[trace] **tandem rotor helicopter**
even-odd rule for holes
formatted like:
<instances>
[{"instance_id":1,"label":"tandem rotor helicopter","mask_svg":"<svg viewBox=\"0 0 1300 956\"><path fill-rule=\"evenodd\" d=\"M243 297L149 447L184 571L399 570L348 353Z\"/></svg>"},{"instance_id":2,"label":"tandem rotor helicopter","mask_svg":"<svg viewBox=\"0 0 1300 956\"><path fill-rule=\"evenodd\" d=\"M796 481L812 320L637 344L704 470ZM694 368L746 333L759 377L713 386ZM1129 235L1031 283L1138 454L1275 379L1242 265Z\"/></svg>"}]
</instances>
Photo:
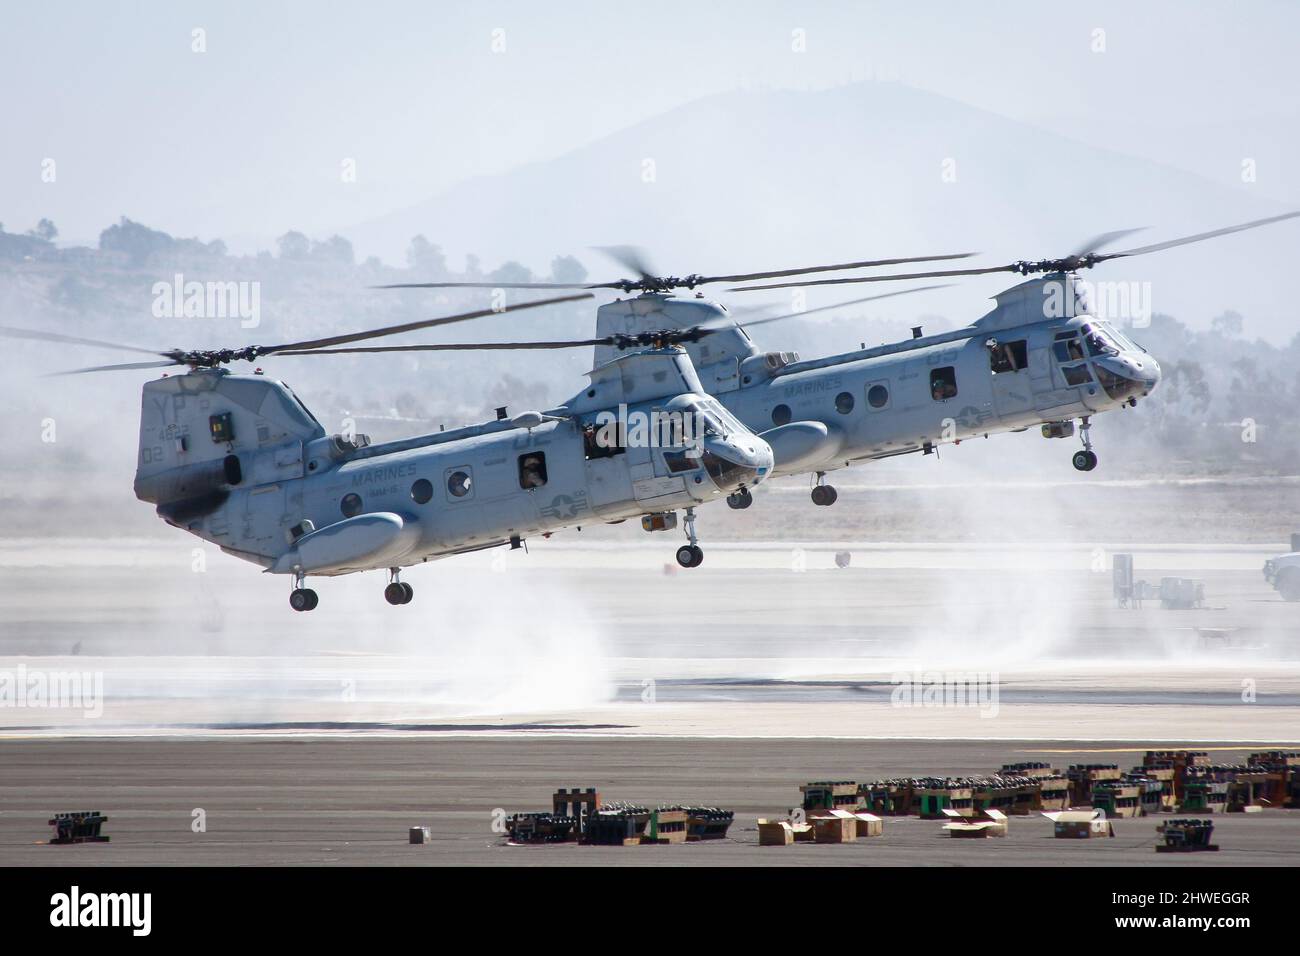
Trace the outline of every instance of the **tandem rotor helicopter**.
<instances>
[{"instance_id":1,"label":"tandem rotor helicopter","mask_svg":"<svg viewBox=\"0 0 1300 956\"><path fill-rule=\"evenodd\" d=\"M1109 324L1091 315L1075 273L1110 259L1144 254L1296 217L1291 213L1120 252L1097 251L1128 232L1103 234L1070 257L981 268L813 279L810 274L963 258L971 254L886 259L737 275L668 277L653 276L629 247L611 248L639 277L598 284L406 283L382 288L468 287L581 290L575 294L280 345L210 350L155 350L44 331L0 327L1 336L146 353L152 360L74 370L82 372L187 367L143 385L135 493L166 521L272 573L292 575L291 608L309 612L319 603L306 578L387 569L385 599L396 606L413 600L401 569L439 558L501 546L521 547L526 537L598 521L616 523L639 516L646 531L673 530L682 509L687 542L675 554L680 566L694 568L704 560L695 528L697 506L724 496L731 508L749 508L754 486L774 475L814 474L813 502L828 507L837 497L824 475L859 461L933 450L940 444L1040 425L1046 438L1069 437L1078 418L1083 448L1073 456L1074 467L1087 472L1098 463L1088 433L1091 415L1133 404L1158 384L1161 370L1154 358ZM288 386L261 373L234 374L223 366L264 357L459 350L545 350L594 346L595 362L586 387L560 406L483 423L374 445L363 435L330 435ZM746 328L930 288L922 286L807 311L743 320L703 297L679 298L673 292L716 282L791 281L735 287L734 291L976 275L1000 272L1037 276L996 296L995 308L967 328L872 348L802 362L789 352L760 352ZM596 337L578 340L357 346L353 343L496 315L592 298L597 289L639 294L599 306Z\"/></svg>"},{"instance_id":2,"label":"tandem rotor helicopter","mask_svg":"<svg viewBox=\"0 0 1300 956\"><path fill-rule=\"evenodd\" d=\"M1124 333L1092 313L1077 272L1113 259L1143 255L1291 219L1298 211L1116 252L1098 251L1137 229L1100 234L1068 257L982 267L893 274L806 279L807 274L963 258L973 254L890 259L741 275L665 277L653 275L635 249L609 246L604 250L637 273L639 278L576 286L550 283L406 283L382 288L489 287L531 289L614 289L639 295L598 307L597 334L615 338L615 343L596 342L595 366L618 355L617 338L675 329L707 392L773 448L776 476L808 473L815 476L812 503L830 507L838 497L825 474L857 462L919 452L929 455L941 444L1040 426L1045 438L1068 438L1078 433L1083 447L1071 456L1074 468L1090 472L1099 462L1090 437L1092 415L1134 404L1158 385L1162 372L1156 359ZM994 308L967 328L926 336L918 326L910 340L804 361L792 352L761 351L745 330L754 325L860 304L880 296L751 321L730 317L725 307L701 297L677 298L673 291L721 282L739 283L732 292L982 275L1004 272L1033 277L996 295ZM747 486L728 495L731 508L748 509L753 500ZM757 285L743 284L770 277L789 281Z\"/></svg>"}]
</instances>

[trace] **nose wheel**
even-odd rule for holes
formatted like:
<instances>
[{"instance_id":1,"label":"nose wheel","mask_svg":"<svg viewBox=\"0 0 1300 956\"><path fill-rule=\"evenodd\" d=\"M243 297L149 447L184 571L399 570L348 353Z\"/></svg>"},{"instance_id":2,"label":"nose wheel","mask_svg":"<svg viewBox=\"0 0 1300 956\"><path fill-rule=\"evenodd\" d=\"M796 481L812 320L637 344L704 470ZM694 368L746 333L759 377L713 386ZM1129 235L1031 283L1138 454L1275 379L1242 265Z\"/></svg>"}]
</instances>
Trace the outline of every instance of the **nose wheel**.
<instances>
[{"instance_id":1,"label":"nose wheel","mask_svg":"<svg viewBox=\"0 0 1300 956\"><path fill-rule=\"evenodd\" d=\"M692 568L697 567L703 562L703 551L698 545L698 540L695 530L695 511L693 507L685 509L685 519L684 524L689 543L679 548L676 553L676 560L682 568Z\"/></svg>"},{"instance_id":2,"label":"nose wheel","mask_svg":"<svg viewBox=\"0 0 1300 956\"><path fill-rule=\"evenodd\" d=\"M817 472L817 484L812 488L811 498L814 505L827 507L835 503L838 496L835 488L824 483L825 472Z\"/></svg>"},{"instance_id":3,"label":"nose wheel","mask_svg":"<svg viewBox=\"0 0 1300 956\"><path fill-rule=\"evenodd\" d=\"M384 591L385 598L390 605L404 605L410 603L413 598L413 590L412 585L399 581L400 568L391 568L390 573L390 582L386 587Z\"/></svg>"},{"instance_id":4,"label":"nose wheel","mask_svg":"<svg viewBox=\"0 0 1300 956\"><path fill-rule=\"evenodd\" d=\"M1072 457L1072 463L1075 469L1085 472L1093 470L1098 465L1098 457L1092 449L1090 434L1091 425L1090 418L1084 417L1081 422L1080 435L1084 446L1083 450L1076 452Z\"/></svg>"},{"instance_id":5,"label":"nose wheel","mask_svg":"<svg viewBox=\"0 0 1300 956\"><path fill-rule=\"evenodd\" d=\"M298 612L310 611L316 608L319 602L318 594L313 590L305 587L305 575L298 573L295 577L295 586L290 595L289 602L292 609Z\"/></svg>"},{"instance_id":6,"label":"nose wheel","mask_svg":"<svg viewBox=\"0 0 1300 956\"><path fill-rule=\"evenodd\" d=\"M743 510L748 508L752 505L753 501L751 492L747 489L742 489L729 495L726 500L729 507L735 510Z\"/></svg>"}]
</instances>

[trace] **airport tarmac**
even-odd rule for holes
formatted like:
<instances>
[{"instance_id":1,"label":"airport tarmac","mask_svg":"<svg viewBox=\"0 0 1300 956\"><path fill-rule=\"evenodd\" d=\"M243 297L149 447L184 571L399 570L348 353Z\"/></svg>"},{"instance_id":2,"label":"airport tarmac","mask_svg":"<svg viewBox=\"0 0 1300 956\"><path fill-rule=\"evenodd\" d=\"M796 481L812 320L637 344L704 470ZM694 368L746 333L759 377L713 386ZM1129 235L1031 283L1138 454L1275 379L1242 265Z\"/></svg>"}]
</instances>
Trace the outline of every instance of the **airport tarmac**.
<instances>
[{"instance_id":1,"label":"airport tarmac","mask_svg":"<svg viewBox=\"0 0 1300 956\"><path fill-rule=\"evenodd\" d=\"M321 607L306 615L288 610L283 582L176 535L153 539L0 541L0 677L83 678L92 693L66 706L0 706L0 863L406 864L697 863L1155 863L1155 819L1118 822L1116 839L1065 844L1041 817L1015 820L1008 840L949 843L933 821L889 820L885 838L845 847L757 848L754 820L787 812L808 779L983 773L1013 761L1140 763L1143 749L1188 746L1236 760L1252 749L1300 749L1300 609L1277 598L1258 570L1275 545L1000 544L936 542L711 542L704 567L682 572L657 536L581 544L539 541L526 553L500 550L410 571L416 602L393 609L381 599L382 574L319 581ZM722 805L739 814L730 839L719 845L626 849L506 847L490 827L494 810L544 809L557 786L596 786L608 799ZM1225 848L1176 865L1300 863L1300 811L1221 817L1216 838ZM1185 576L1203 580L1207 599L1202 609L1118 608L1110 593L1110 556L1132 550L1140 577ZM50 813L87 807L108 813L111 845L43 847ZM975 694L959 700L899 696L899 690L963 681ZM407 847L407 827L433 826L433 847ZM191 832L193 810L206 810L207 832Z\"/></svg>"},{"instance_id":2,"label":"airport tarmac","mask_svg":"<svg viewBox=\"0 0 1300 956\"><path fill-rule=\"evenodd\" d=\"M952 840L937 821L886 817L883 836L845 845L757 846L756 819L782 816L800 802L799 784L818 779L855 780L914 773L984 774L1006 762L1039 760L1063 767L1075 762L1139 764L1144 746L1070 742L996 742L644 739L470 739L434 736L420 739L77 739L0 741L0 865L401 865L1029 865L1295 866L1300 863L1300 810L1215 815L1217 853L1156 854L1158 817L1117 820L1114 839L1055 840L1051 822L1038 815L1012 818L1007 839ZM657 847L510 846L493 826L506 812L548 810L554 788L595 786L606 800L722 806L737 814L726 840ZM45 846L52 811L93 808L107 814L108 845ZM417 824L431 827L431 845L409 846L406 831ZM1246 751L1234 748L1212 751L1226 762L1238 761ZM200 810L206 831L193 830Z\"/></svg>"}]
</instances>

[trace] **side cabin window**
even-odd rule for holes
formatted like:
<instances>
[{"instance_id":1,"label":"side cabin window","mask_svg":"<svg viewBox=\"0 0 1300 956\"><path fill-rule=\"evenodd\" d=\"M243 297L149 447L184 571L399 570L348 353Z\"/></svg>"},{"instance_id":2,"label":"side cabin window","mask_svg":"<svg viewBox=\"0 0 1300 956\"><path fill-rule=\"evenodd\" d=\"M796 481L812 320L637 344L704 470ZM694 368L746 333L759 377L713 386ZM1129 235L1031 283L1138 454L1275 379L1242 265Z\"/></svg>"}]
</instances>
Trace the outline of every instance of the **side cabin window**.
<instances>
[{"instance_id":1,"label":"side cabin window","mask_svg":"<svg viewBox=\"0 0 1300 956\"><path fill-rule=\"evenodd\" d=\"M992 373L996 374L1020 371L1028 366L1027 340L1016 341L998 343L990 347L990 363Z\"/></svg>"},{"instance_id":2,"label":"side cabin window","mask_svg":"<svg viewBox=\"0 0 1300 956\"><path fill-rule=\"evenodd\" d=\"M544 452L527 452L518 457L519 486L523 489L528 490L543 487L547 482L547 474L545 456Z\"/></svg>"},{"instance_id":3,"label":"side cabin window","mask_svg":"<svg viewBox=\"0 0 1300 956\"><path fill-rule=\"evenodd\" d=\"M584 458L590 460L611 457L626 452L626 440L625 423L621 421L601 422L594 420L586 423L583 427Z\"/></svg>"},{"instance_id":4,"label":"side cabin window","mask_svg":"<svg viewBox=\"0 0 1300 956\"><path fill-rule=\"evenodd\" d=\"M701 463L701 458L698 453L693 457L686 451L664 451L663 456L670 473L675 474L693 470L699 467Z\"/></svg>"},{"instance_id":5,"label":"side cabin window","mask_svg":"<svg viewBox=\"0 0 1300 956\"><path fill-rule=\"evenodd\" d=\"M930 374L930 388L933 401L945 401L956 397L958 393L954 366L947 366L933 369Z\"/></svg>"},{"instance_id":6,"label":"side cabin window","mask_svg":"<svg viewBox=\"0 0 1300 956\"><path fill-rule=\"evenodd\" d=\"M1087 364L1066 366L1062 368L1063 375L1068 386L1075 387L1090 384L1091 378Z\"/></svg>"},{"instance_id":7,"label":"side cabin window","mask_svg":"<svg viewBox=\"0 0 1300 956\"><path fill-rule=\"evenodd\" d=\"M1078 337L1074 336L1070 339L1054 342L1054 353L1057 361L1062 363L1080 361L1086 358L1083 347Z\"/></svg>"}]
</instances>

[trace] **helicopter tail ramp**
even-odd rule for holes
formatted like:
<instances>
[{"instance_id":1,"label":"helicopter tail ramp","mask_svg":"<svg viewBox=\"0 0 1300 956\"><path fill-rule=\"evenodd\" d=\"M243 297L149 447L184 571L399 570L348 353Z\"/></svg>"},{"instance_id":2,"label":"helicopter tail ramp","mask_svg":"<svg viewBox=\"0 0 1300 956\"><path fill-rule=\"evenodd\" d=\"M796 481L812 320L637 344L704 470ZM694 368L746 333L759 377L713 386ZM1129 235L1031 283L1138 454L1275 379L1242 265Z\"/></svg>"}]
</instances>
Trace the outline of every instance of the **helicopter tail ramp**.
<instances>
[{"instance_id":1,"label":"helicopter tail ramp","mask_svg":"<svg viewBox=\"0 0 1300 956\"><path fill-rule=\"evenodd\" d=\"M324 429L284 383L257 375L235 375L220 369L203 369L146 383L143 389L135 491L138 498L156 505L159 515L174 525L197 530L207 516L219 510L235 488L249 488L303 476L305 443L324 436Z\"/></svg>"}]
</instances>

